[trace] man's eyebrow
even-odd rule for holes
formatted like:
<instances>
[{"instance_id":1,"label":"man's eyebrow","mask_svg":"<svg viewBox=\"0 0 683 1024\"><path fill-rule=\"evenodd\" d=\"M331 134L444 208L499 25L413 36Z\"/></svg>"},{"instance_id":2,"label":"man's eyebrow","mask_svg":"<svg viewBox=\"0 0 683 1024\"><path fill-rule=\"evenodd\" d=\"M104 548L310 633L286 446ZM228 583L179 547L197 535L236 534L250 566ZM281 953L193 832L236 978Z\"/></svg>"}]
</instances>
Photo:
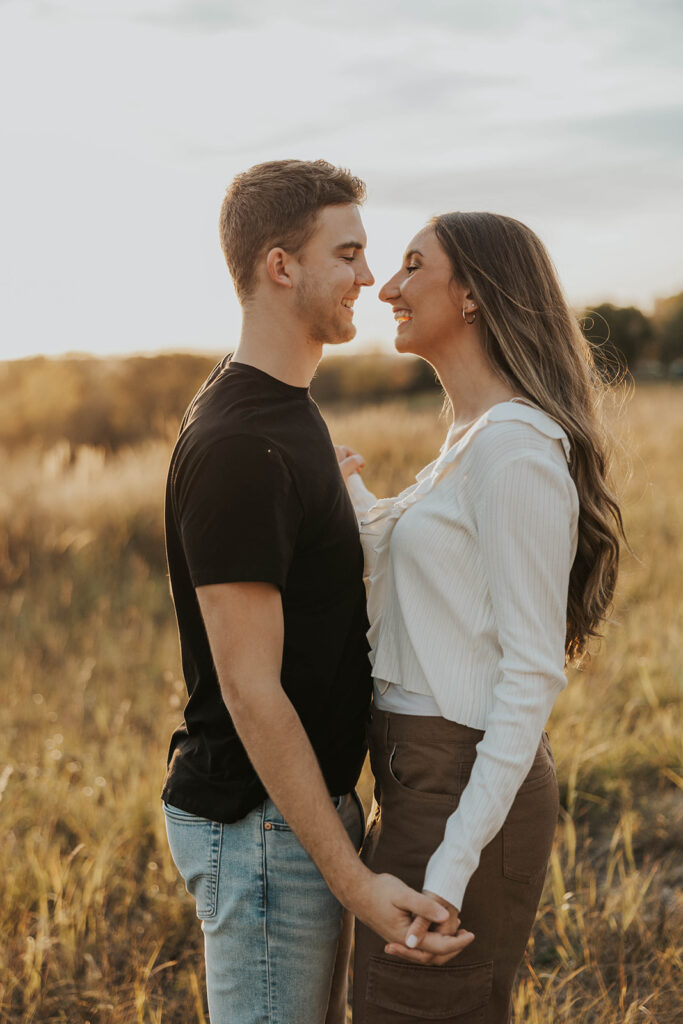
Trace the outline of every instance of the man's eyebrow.
<instances>
[{"instance_id":1,"label":"man's eyebrow","mask_svg":"<svg viewBox=\"0 0 683 1024\"><path fill-rule=\"evenodd\" d=\"M343 250L347 249L362 250L364 249L364 245L356 240L351 240L340 244L336 246L336 250Z\"/></svg>"}]
</instances>

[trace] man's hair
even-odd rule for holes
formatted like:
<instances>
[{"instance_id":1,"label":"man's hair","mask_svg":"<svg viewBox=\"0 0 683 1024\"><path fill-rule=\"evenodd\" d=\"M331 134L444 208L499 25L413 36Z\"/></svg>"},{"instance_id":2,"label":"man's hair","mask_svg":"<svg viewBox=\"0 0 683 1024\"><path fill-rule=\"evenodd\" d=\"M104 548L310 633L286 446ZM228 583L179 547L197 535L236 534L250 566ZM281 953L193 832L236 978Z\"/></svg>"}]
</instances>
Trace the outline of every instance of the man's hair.
<instances>
[{"instance_id":1,"label":"man's hair","mask_svg":"<svg viewBox=\"0 0 683 1024\"><path fill-rule=\"evenodd\" d=\"M365 183L345 169L337 167L326 161L279 160L259 164L236 176L228 189L221 208L219 227L222 248L240 302L244 302L253 290L258 259L273 247L280 247L291 253L297 253L314 233L317 214L325 206L345 204L361 204L366 197Z\"/></svg>"}]
</instances>

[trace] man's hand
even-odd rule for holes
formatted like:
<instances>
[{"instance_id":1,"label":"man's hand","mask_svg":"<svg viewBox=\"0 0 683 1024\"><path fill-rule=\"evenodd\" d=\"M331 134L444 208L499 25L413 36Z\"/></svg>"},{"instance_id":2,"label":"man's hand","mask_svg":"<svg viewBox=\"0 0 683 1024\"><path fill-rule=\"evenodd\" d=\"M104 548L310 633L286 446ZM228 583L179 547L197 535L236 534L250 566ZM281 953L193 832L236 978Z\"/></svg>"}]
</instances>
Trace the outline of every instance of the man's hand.
<instances>
[{"instance_id":1,"label":"man's hand","mask_svg":"<svg viewBox=\"0 0 683 1024\"><path fill-rule=\"evenodd\" d=\"M385 951L403 950L408 930L413 931L416 922L424 922L424 930L420 923L421 947L416 962L446 962L472 940L470 933L462 932L457 936L459 921L453 931L447 929L451 921L451 915L441 899L430 894L419 894L394 876L387 874L376 875L368 870L363 882L358 888L355 897L348 903L356 916L375 932L387 940L389 944ZM414 950L406 949L409 959L414 959ZM429 931L430 926L436 930Z\"/></svg>"},{"instance_id":2,"label":"man's hand","mask_svg":"<svg viewBox=\"0 0 683 1024\"><path fill-rule=\"evenodd\" d=\"M361 862L331 800L312 747L301 722L280 681L284 628L281 597L275 585L254 582L210 585L197 588L197 594L218 675L222 693L238 733L264 787L322 873L332 891L340 901L387 941L402 943L415 915L431 923L448 919L448 913L433 898L414 891L391 875L376 876ZM449 937L439 936L441 943Z\"/></svg>"},{"instance_id":3,"label":"man's hand","mask_svg":"<svg viewBox=\"0 0 683 1024\"><path fill-rule=\"evenodd\" d=\"M346 445L334 445L335 451L342 475L345 481L355 472L365 467L365 461L362 455Z\"/></svg>"},{"instance_id":4,"label":"man's hand","mask_svg":"<svg viewBox=\"0 0 683 1024\"><path fill-rule=\"evenodd\" d=\"M386 953L397 956L415 963L440 965L446 963L474 940L474 934L460 928L459 910L442 898L425 890L423 896L428 897L442 907L447 913L447 917L435 924L434 918L422 913L417 914L400 942L390 941L385 948Z\"/></svg>"},{"instance_id":5,"label":"man's hand","mask_svg":"<svg viewBox=\"0 0 683 1024\"><path fill-rule=\"evenodd\" d=\"M416 892L391 875L375 875L361 862L334 807L309 740L299 718L280 681L284 627L280 593L274 585L254 582L208 585L196 590L224 699L247 753L265 788L318 867L337 898L371 928L390 943L403 943L413 920L424 922L424 932L433 924L447 923L450 915L437 898ZM423 940L420 948L436 955L450 957L464 944L461 937L432 930Z\"/></svg>"}]
</instances>

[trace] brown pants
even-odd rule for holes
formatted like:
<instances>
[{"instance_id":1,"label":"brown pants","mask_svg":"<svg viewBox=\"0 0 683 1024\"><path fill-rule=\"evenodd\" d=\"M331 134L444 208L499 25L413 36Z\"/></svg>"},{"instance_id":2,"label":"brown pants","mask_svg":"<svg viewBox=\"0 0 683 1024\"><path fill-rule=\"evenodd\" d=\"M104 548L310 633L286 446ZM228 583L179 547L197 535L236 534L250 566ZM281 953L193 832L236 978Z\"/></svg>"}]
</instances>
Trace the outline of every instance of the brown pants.
<instances>
[{"instance_id":1,"label":"brown pants","mask_svg":"<svg viewBox=\"0 0 683 1024\"><path fill-rule=\"evenodd\" d=\"M530 772L521 786L502 829L482 851L480 864L468 884L461 913L462 926L474 932L475 940L456 958L441 966L415 964L383 954L384 940L358 922L356 928L353 997L353 1024L414 1024L418 1021L438 1021L455 1024L507 1024L510 1018L511 989L535 919L558 814L558 794L553 759L545 733ZM394 874L420 892L427 862L442 840L447 818L457 806L475 760L477 743L484 733L440 718L387 713L374 709L370 737L371 762L376 781L377 807L362 851L363 860L374 872Z\"/></svg>"}]
</instances>

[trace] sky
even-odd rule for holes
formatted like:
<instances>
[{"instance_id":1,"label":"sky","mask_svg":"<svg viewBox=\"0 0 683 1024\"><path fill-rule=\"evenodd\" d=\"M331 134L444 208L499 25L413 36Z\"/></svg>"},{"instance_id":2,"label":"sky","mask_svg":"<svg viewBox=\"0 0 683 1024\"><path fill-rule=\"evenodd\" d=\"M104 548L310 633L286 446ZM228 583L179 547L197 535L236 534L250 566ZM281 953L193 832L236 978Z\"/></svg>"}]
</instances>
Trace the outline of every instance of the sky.
<instances>
[{"instance_id":1,"label":"sky","mask_svg":"<svg viewBox=\"0 0 683 1024\"><path fill-rule=\"evenodd\" d=\"M241 317L218 243L217 220L225 189L236 173L266 159L323 157L364 178L369 188L363 217L368 234L368 260L378 283L356 303L357 339L346 348L390 347L394 332L391 311L377 300L378 287L397 269L407 242L432 215L449 210L487 209L520 218L536 230L551 252L570 301L578 308L606 301L650 309L654 299L683 290L683 178L683 5L677 0L479 0L370 0L316 0L0 0L0 359L73 351L106 354L166 349L223 352L235 347Z\"/></svg>"}]
</instances>

